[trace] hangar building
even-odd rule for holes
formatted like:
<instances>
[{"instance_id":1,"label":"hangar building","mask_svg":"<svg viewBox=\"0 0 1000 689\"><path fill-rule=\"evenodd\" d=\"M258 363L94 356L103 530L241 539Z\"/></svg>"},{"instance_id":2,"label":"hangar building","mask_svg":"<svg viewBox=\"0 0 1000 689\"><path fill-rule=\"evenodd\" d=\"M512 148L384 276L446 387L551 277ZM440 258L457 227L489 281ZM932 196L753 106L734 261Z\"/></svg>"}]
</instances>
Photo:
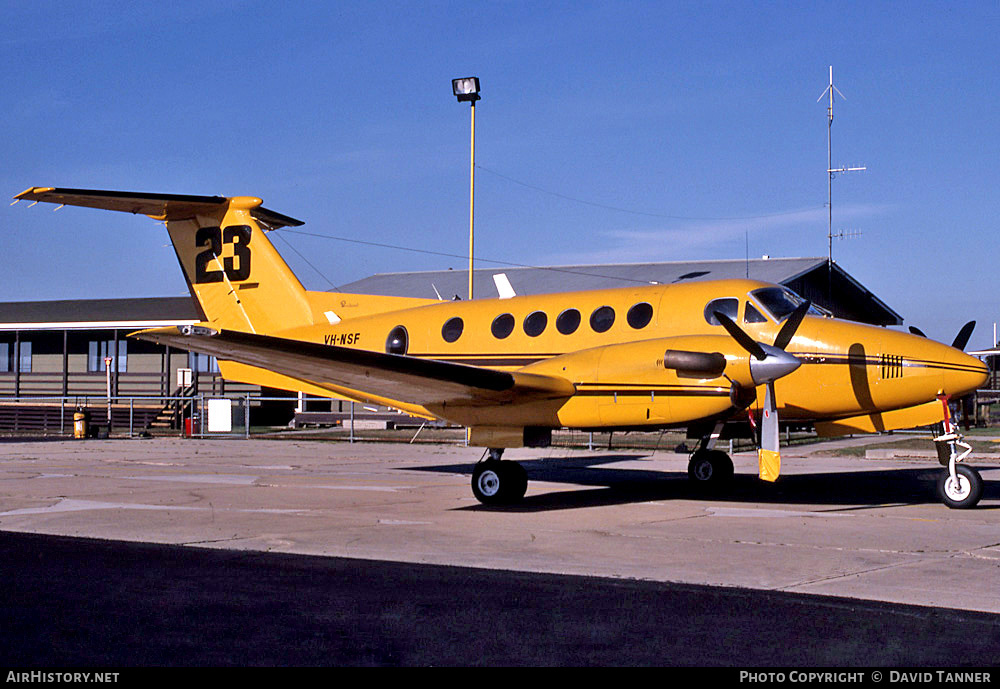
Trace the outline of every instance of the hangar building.
<instances>
[{"instance_id":1,"label":"hangar building","mask_svg":"<svg viewBox=\"0 0 1000 689\"><path fill-rule=\"evenodd\" d=\"M518 296L566 291L613 288L653 284L669 284L687 281L747 278L787 286L801 296L832 312L835 317L883 326L902 325L903 318L835 263L829 269L827 258L764 258L758 259L558 266L550 267L515 267L477 270L474 279L474 295L496 297L498 292L493 276L503 272ZM340 287L346 292L449 299L468 295L468 270L437 271L378 274Z\"/></svg>"}]
</instances>

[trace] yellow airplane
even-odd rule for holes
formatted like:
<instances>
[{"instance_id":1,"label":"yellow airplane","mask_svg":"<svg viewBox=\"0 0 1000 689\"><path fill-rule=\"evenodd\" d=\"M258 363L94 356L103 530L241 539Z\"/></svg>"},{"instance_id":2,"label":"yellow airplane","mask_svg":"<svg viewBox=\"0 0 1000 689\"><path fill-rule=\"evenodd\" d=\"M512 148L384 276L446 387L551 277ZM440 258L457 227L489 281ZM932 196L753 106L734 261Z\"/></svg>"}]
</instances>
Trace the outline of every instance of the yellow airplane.
<instances>
[{"instance_id":1,"label":"yellow airplane","mask_svg":"<svg viewBox=\"0 0 1000 689\"><path fill-rule=\"evenodd\" d=\"M145 330L133 336L217 357L223 377L253 384L390 406L420 417L441 419L467 427L471 444L489 449L472 474L474 496L486 504L515 502L525 496L527 475L518 463L500 459L504 447L548 447L553 429L640 430L683 427L701 440L689 463L689 476L701 486L718 486L733 476L733 460L714 446L727 424L751 422L758 429L760 478L773 482L780 473L779 422L810 423L825 436L946 424L937 441L944 471L938 484L941 499L952 508L974 507L982 495L982 478L961 461L970 453L948 415L948 400L966 395L984 383L988 369L963 351L973 323L949 346L920 336L828 317L785 287L751 280L723 280L460 301L306 291L266 237L267 231L303 223L265 208L259 198L198 196L34 187L14 198L143 214L164 222L202 317L199 325Z\"/></svg>"}]
</instances>

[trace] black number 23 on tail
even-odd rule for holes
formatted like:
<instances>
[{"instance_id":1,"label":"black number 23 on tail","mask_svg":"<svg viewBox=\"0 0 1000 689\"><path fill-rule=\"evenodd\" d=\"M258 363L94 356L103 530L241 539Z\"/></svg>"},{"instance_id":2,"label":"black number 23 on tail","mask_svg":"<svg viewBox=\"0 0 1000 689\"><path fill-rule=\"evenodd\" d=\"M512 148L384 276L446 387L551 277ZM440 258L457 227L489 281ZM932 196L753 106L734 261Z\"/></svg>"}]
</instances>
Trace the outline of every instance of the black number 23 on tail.
<instances>
[{"instance_id":1,"label":"black number 23 on tail","mask_svg":"<svg viewBox=\"0 0 1000 689\"><path fill-rule=\"evenodd\" d=\"M226 278L231 281L244 281L250 276L251 254L249 247L251 228L245 225L236 225L223 228L217 227L203 227L198 230L195 237L195 247L208 247L196 255L195 262L195 283L208 283L221 282ZM232 244L234 251L233 256L222 257L223 244ZM220 260L225 272L217 268Z\"/></svg>"}]
</instances>

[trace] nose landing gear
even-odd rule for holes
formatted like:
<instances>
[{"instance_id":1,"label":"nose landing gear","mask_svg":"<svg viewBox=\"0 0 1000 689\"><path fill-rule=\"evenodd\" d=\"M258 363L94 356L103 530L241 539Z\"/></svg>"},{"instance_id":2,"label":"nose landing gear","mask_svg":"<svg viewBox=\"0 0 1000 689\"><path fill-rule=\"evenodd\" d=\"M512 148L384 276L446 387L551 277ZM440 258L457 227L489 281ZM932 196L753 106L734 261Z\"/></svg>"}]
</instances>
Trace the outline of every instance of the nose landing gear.
<instances>
[{"instance_id":1,"label":"nose landing gear","mask_svg":"<svg viewBox=\"0 0 1000 689\"><path fill-rule=\"evenodd\" d=\"M947 469L937 481L938 494L944 504L953 509L966 509L974 507L981 499L983 488L983 481L978 471L971 467L959 464L971 453L972 448L956 433L952 431L937 437L933 440L939 449L939 459Z\"/></svg>"},{"instance_id":2,"label":"nose landing gear","mask_svg":"<svg viewBox=\"0 0 1000 689\"><path fill-rule=\"evenodd\" d=\"M939 462L948 469L937 481L938 494L944 504L953 509L966 509L974 507L981 499L983 488L983 481L978 471L971 467L959 464L971 453L972 448L955 429L951 416L948 396L942 396L938 398L942 404L944 413L943 424L943 434L933 439L938 452Z\"/></svg>"}]
</instances>

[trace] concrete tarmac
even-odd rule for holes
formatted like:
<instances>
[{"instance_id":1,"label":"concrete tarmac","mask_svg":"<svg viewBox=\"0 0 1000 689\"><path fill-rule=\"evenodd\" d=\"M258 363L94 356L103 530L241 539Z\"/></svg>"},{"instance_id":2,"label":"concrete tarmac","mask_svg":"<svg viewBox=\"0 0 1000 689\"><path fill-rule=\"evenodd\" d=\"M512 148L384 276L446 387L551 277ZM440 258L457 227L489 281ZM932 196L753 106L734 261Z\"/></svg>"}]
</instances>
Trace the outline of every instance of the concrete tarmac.
<instances>
[{"instance_id":1,"label":"concrete tarmac","mask_svg":"<svg viewBox=\"0 0 1000 689\"><path fill-rule=\"evenodd\" d=\"M109 541L185 546L184 553L247 551L247 557L271 553L381 564L383 575L395 563L441 566L459 571L588 577L564 581L626 581L663 590L733 591L744 597L762 596L759 610L774 612L778 595L785 620L790 600L800 600L803 614L833 597L873 618L905 610L903 618L975 620L974 629L954 628L967 644L938 644L932 663L959 665L993 664L980 653L1000 650L995 614L1000 612L1000 464L976 462L987 483L979 508L960 512L943 507L934 495L934 482L942 469L932 462L823 456L823 445L784 451L782 477L776 485L757 481L754 455L737 455L735 484L725 496L704 496L687 483L685 455L618 451L515 450L504 456L523 462L530 480L526 501L517 507L487 508L474 501L469 487L471 471L483 450L443 445L355 444L294 440L129 439L76 441L0 442L0 531L79 537ZM534 660L539 664L610 662L560 654ZM459 595L446 578L428 574L442 600ZM332 661L348 664L383 664L357 655ZM491 656L485 664L521 664L514 659ZM12 535L0 541L0 549L18 550ZM670 655L652 653L634 662L645 664ZM842 622L845 630L860 623L856 619ZM428 664L410 656L403 664ZM474 619L489 628L490 616ZM830 654L813 659L830 665Z\"/></svg>"}]
</instances>

